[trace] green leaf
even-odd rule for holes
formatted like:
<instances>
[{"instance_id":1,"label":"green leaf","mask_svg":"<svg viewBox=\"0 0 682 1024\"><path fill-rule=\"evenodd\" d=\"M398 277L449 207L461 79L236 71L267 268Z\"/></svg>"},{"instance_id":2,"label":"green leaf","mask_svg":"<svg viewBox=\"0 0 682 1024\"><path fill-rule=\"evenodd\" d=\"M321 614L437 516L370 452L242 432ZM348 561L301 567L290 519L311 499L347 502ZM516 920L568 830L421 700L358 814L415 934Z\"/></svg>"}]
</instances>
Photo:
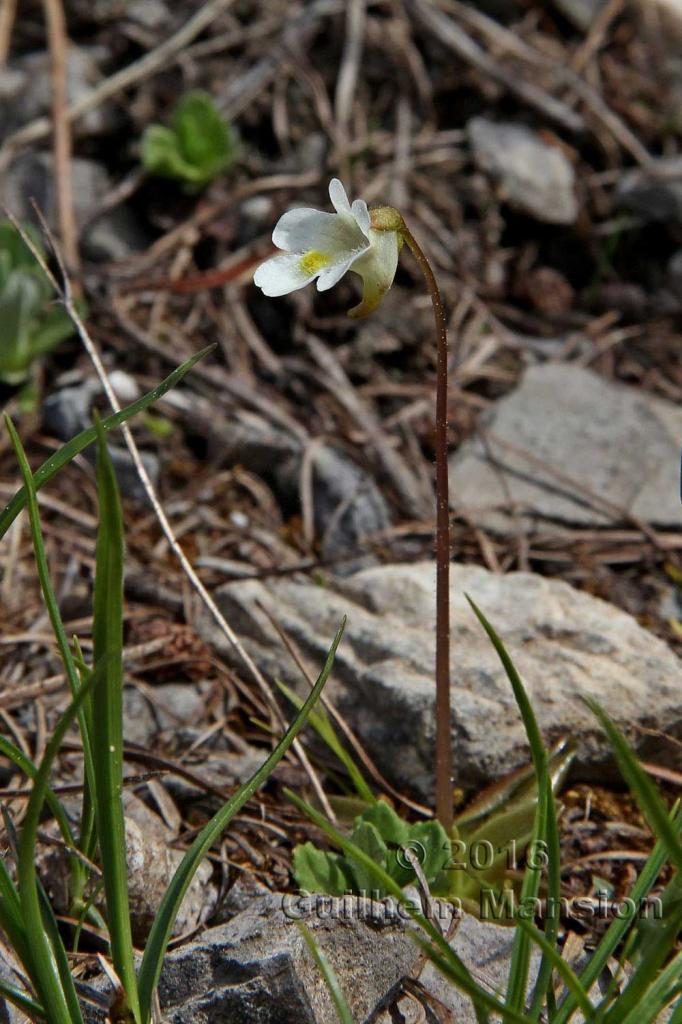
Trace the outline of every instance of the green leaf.
<instances>
[{"instance_id":1,"label":"green leaf","mask_svg":"<svg viewBox=\"0 0 682 1024\"><path fill-rule=\"evenodd\" d=\"M83 1024L72 976L63 974L60 967L61 957L57 957L44 923L35 860L35 851L41 810L46 798L51 767L67 732L83 704L100 678L96 672L87 686L83 686L59 720L48 742L36 775L24 818L18 853L19 896L29 956L22 961L30 976L40 1002L50 1009L50 1024Z\"/></svg>"},{"instance_id":2,"label":"green leaf","mask_svg":"<svg viewBox=\"0 0 682 1024\"><path fill-rule=\"evenodd\" d=\"M115 474L101 424L96 420L98 449L97 482L99 505L99 525L96 547L93 626L93 651L95 671L101 671L103 678L97 694L97 706L91 705L91 739L94 770L96 824L102 866L112 960L135 1021L141 1022L133 949L128 897L125 830L122 799L123 769L122 704L123 680L123 567L124 549L122 512Z\"/></svg>"},{"instance_id":3,"label":"green leaf","mask_svg":"<svg viewBox=\"0 0 682 1024\"><path fill-rule=\"evenodd\" d=\"M621 772L632 792L638 805L656 836L666 844L669 856L678 871L682 873L682 844L671 822L668 812L656 787L639 763L636 756L629 746L627 742L598 702L588 697L583 697L585 702L595 714L607 735L612 746Z\"/></svg>"},{"instance_id":4,"label":"green leaf","mask_svg":"<svg viewBox=\"0 0 682 1024\"><path fill-rule=\"evenodd\" d=\"M387 872L388 866L388 848L377 828L368 821L360 821L353 830L351 841L377 866ZM374 873L366 868L364 860L359 861L352 856L348 858L348 866L352 872L354 884L353 888L355 892L367 896L376 896L380 898L388 894L383 889L377 889Z\"/></svg>"},{"instance_id":5,"label":"green leaf","mask_svg":"<svg viewBox=\"0 0 682 1024\"><path fill-rule=\"evenodd\" d=\"M376 799L352 757L340 741L334 729L329 716L324 707L320 706L314 710L310 717L310 723L323 741L345 767L358 795L365 801L372 803ZM299 696L287 685L278 681L278 687L297 709L304 703Z\"/></svg>"},{"instance_id":6,"label":"green leaf","mask_svg":"<svg viewBox=\"0 0 682 1024\"><path fill-rule=\"evenodd\" d=\"M119 412L104 419L101 424L102 430L107 432L115 428L146 409L179 383L195 364L215 348L214 344L203 349L178 367L157 387ZM94 426L83 431L64 445L47 460L33 475L36 492L76 456L96 440L97 431ZM16 494L0 514L0 540L4 535L26 503L27 497L26 488L22 487Z\"/></svg>"},{"instance_id":7,"label":"green leaf","mask_svg":"<svg viewBox=\"0 0 682 1024\"><path fill-rule=\"evenodd\" d=\"M580 976L580 982L587 991L591 989L633 925L627 917L613 920ZM659 840L640 873L629 896L638 908L651 891L666 861L666 845ZM574 997L570 993L557 1012L553 1024L567 1024L577 1005ZM678 806L671 815L671 823L677 834L682 828L682 809ZM649 921L641 920L636 923L638 931Z\"/></svg>"},{"instance_id":8,"label":"green leaf","mask_svg":"<svg viewBox=\"0 0 682 1024\"><path fill-rule=\"evenodd\" d=\"M360 815L356 821L356 826L367 823L373 825L379 834L385 842L400 846L407 843L409 836L409 828L407 824L385 800L377 800ZM357 838L352 841L357 842Z\"/></svg>"},{"instance_id":9,"label":"green leaf","mask_svg":"<svg viewBox=\"0 0 682 1024\"><path fill-rule=\"evenodd\" d=\"M186 161L180 150L178 138L172 130L162 125L150 125L145 131L142 138L142 162L146 170L153 174L163 177L174 178L189 182L200 184L203 180L202 172Z\"/></svg>"},{"instance_id":10,"label":"green leaf","mask_svg":"<svg viewBox=\"0 0 682 1024\"><path fill-rule=\"evenodd\" d=\"M348 859L359 862L376 881L374 888L383 889L403 906L408 914L422 929L429 941L416 939L430 960L449 977L471 998L478 1011L482 1009L499 1014L508 1024L528 1024L527 1018L507 1007L477 983L459 957L449 945L438 928L406 899L401 888L386 871L373 861L371 857L333 826L309 804L288 788L284 794L322 830L332 842L343 850Z\"/></svg>"},{"instance_id":11,"label":"green leaf","mask_svg":"<svg viewBox=\"0 0 682 1024\"><path fill-rule=\"evenodd\" d=\"M3 998L11 1003L24 1013L29 1019L41 1021L48 1017L43 1007L20 989L0 978L0 994Z\"/></svg>"},{"instance_id":12,"label":"green leaf","mask_svg":"<svg viewBox=\"0 0 682 1024\"><path fill-rule=\"evenodd\" d=\"M409 829L408 843L423 851L420 862L423 873L428 883L432 884L449 861L452 855L451 846L444 828L437 820L414 823Z\"/></svg>"},{"instance_id":13,"label":"green leaf","mask_svg":"<svg viewBox=\"0 0 682 1024\"><path fill-rule=\"evenodd\" d=\"M473 600L466 594L468 601L488 636L496 651L510 683L527 735L537 782L538 799L532 840L533 844L545 844L548 864L548 906L550 910L546 926L546 938L552 946L556 945L559 924L560 894L560 849L551 778L549 772L547 755L537 721L520 676L501 639ZM517 928L512 953L506 1004L510 1008L519 1012L525 1005L530 965L531 945L527 931ZM533 866L529 859L524 874L520 902L522 906L538 895L542 875L542 865ZM538 1020L544 995L543 986L548 987L551 979L551 963L544 955L542 961L531 1009L531 1020Z\"/></svg>"},{"instance_id":14,"label":"green leaf","mask_svg":"<svg viewBox=\"0 0 682 1024\"><path fill-rule=\"evenodd\" d=\"M301 890L308 893L322 893L339 896L351 891L352 884L345 858L337 853L320 850L309 841L295 847L293 853L292 873L296 882Z\"/></svg>"},{"instance_id":15,"label":"green leaf","mask_svg":"<svg viewBox=\"0 0 682 1024\"><path fill-rule=\"evenodd\" d=\"M30 270L16 270L11 273L0 294L0 379L9 384L21 383L27 375L33 359L32 338L31 329L34 320L39 313L44 297L40 282Z\"/></svg>"},{"instance_id":16,"label":"green leaf","mask_svg":"<svg viewBox=\"0 0 682 1024\"><path fill-rule=\"evenodd\" d=\"M73 332L73 327L63 311L58 314L48 304L54 290L47 276L12 223L4 220L0 226L0 380L11 385L21 384L29 375L34 360ZM42 254L42 249L32 231L27 228L27 232Z\"/></svg>"},{"instance_id":17,"label":"green leaf","mask_svg":"<svg viewBox=\"0 0 682 1024\"><path fill-rule=\"evenodd\" d=\"M332 643L322 670L303 707L270 755L256 772L216 814L195 839L178 867L158 909L146 946L139 975L139 987L143 1024L147 1024L150 1018L153 994L157 986L165 954L177 913L196 870L213 843L226 827L234 816L269 776L291 745L305 723L331 672L337 648L345 627L344 619Z\"/></svg>"},{"instance_id":18,"label":"green leaf","mask_svg":"<svg viewBox=\"0 0 682 1024\"><path fill-rule=\"evenodd\" d=\"M172 119L173 127L178 138L180 151L189 163L202 169L212 177L223 167L230 153L231 142L227 124L218 111L211 97L205 92L193 91L181 98L174 111Z\"/></svg>"},{"instance_id":19,"label":"green leaf","mask_svg":"<svg viewBox=\"0 0 682 1024\"><path fill-rule=\"evenodd\" d=\"M237 135L221 116L210 96L206 92L194 91L182 97L171 114L171 127L154 124L148 126L143 134L141 150L143 165L150 173L183 181L189 186L200 187L211 181L236 158L238 151Z\"/></svg>"}]
</instances>

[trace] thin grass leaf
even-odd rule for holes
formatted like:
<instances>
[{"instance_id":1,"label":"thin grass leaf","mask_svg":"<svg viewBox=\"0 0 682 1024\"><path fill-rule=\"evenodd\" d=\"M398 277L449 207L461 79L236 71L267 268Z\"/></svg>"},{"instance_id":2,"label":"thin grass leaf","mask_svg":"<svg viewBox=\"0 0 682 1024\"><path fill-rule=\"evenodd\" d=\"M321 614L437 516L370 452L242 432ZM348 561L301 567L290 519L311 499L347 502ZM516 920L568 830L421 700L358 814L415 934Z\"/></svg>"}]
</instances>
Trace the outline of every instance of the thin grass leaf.
<instances>
[{"instance_id":1,"label":"thin grass leaf","mask_svg":"<svg viewBox=\"0 0 682 1024\"><path fill-rule=\"evenodd\" d=\"M70 1013L70 1019L75 1023L81 1020L81 1009L71 972L71 969L67 954L52 907L40 881L38 879L38 889L43 912L42 917L45 932L49 940L64 994Z\"/></svg>"},{"instance_id":2,"label":"thin grass leaf","mask_svg":"<svg viewBox=\"0 0 682 1024\"><path fill-rule=\"evenodd\" d=\"M315 730L323 741L342 763L345 768L358 795L371 804L376 798L351 755L341 742L324 707L318 707L310 715L310 724ZM296 708L299 711L304 701L287 685L279 680L278 687Z\"/></svg>"},{"instance_id":3,"label":"thin grass leaf","mask_svg":"<svg viewBox=\"0 0 682 1024\"><path fill-rule=\"evenodd\" d=\"M346 621L344 617L331 646L322 670L307 699L284 735L265 762L239 790L216 814L195 839L178 867L157 911L152 928L148 937L139 974L139 990L143 1024L147 1024L150 1018L153 994L157 986L167 947L180 905L199 865L215 840L223 831L233 817L265 781L289 748L305 723L331 672L336 652L342 636Z\"/></svg>"},{"instance_id":4,"label":"thin grass leaf","mask_svg":"<svg viewBox=\"0 0 682 1024\"><path fill-rule=\"evenodd\" d=\"M601 975L609 960L623 940L627 932L632 926L633 922L623 917L612 922L578 979L587 992ZM631 892L631 898L637 907L645 900L655 883L666 861L667 849L663 841L658 841L639 875ZM577 1005L573 996L569 995L557 1012L552 1024L567 1024ZM677 833L682 829L682 808L678 806L671 812L673 827ZM675 1024L682 1024L682 1018Z\"/></svg>"},{"instance_id":5,"label":"thin grass leaf","mask_svg":"<svg viewBox=\"0 0 682 1024\"><path fill-rule=\"evenodd\" d=\"M327 958L319 948L312 934L303 922L297 920L296 924L323 978L331 997L341 1024L354 1024L350 1008L346 1000L337 976Z\"/></svg>"},{"instance_id":6,"label":"thin grass leaf","mask_svg":"<svg viewBox=\"0 0 682 1024\"><path fill-rule=\"evenodd\" d=\"M547 869L547 912L544 938L548 945L556 952L556 948L560 923L561 871L561 855L560 838L551 780L548 773L546 787L546 806L547 810L546 837L548 858ZM533 1021L539 1020L542 1007L548 993L552 990L551 979L553 962L543 945L543 956L534 989L528 1016Z\"/></svg>"},{"instance_id":7,"label":"thin grass leaf","mask_svg":"<svg viewBox=\"0 0 682 1024\"><path fill-rule=\"evenodd\" d=\"M51 767L63 740L75 717L99 679L96 673L87 686L83 687L59 719L46 748L35 778L32 792L27 804L19 846L17 867L21 910L30 955L29 964L22 960L42 1005L49 1007L52 1024L83 1024L71 976L66 980L61 978L52 947L44 925L35 860L35 851L41 810L45 801ZM64 987L72 989L67 996ZM73 1014L74 999L76 1010Z\"/></svg>"},{"instance_id":8,"label":"thin grass leaf","mask_svg":"<svg viewBox=\"0 0 682 1024\"><path fill-rule=\"evenodd\" d=\"M668 1023L669 1024L682 1024L682 999L681 997L675 1005L673 1012Z\"/></svg>"},{"instance_id":9,"label":"thin grass leaf","mask_svg":"<svg viewBox=\"0 0 682 1024\"><path fill-rule=\"evenodd\" d=\"M591 1020L594 1009L587 992L576 975L554 946L537 927L530 922L522 918L517 918L517 926L526 932L531 940L542 950L551 966L559 973L567 988L573 994L580 1009L587 1020Z\"/></svg>"},{"instance_id":10,"label":"thin grass leaf","mask_svg":"<svg viewBox=\"0 0 682 1024\"><path fill-rule=\"evenodd\" d=\"M30 977L34 976L33 958L26 932L22 910L18 892L10 875L4 858L0 858L0 928L4 933L19 960Z\"/></svg>"},{"instance_id":11,"label":"thin grass leaf","mask_svg":"<svg viewBox=\"0 0 682 1024\"><path fill-rule=\"evenodd\" d=\"M526 731L537 781L538 795L533 843L547 843L548 864L553 864L550 880L556 899L547 902L551 911L547 923L547 940L555 945L558 928L560 881L559 869L560 859L559 838L547 755L538 724L521 678L501 638L469 595L465 595L496 651L508 678ZM519 1011L525 1006L530 967L531 945L527 932L517 928L512 954L506 1003L513 1009ZM540 887L542 866L534 867L528 862L522 884L521 903L536 897ZM543 992L540 985L536 983L530 1019L535 1021L539 1016ZM548 983L551 975L547 962L542 962L537 982Z\"/></svg>"},{"instance_id":12,"label":"thin grass leaf","mask_svg":"<svg viewBox=\"0 0 682 1024\"><path fill-rule=\"evenodd\" d=\"M652 932L645 947L641 962L623 990L609 1008L607 999L603 1008L600 1004L594 1021L611 1024L621 1024L632 1011L643 1007L658 976L659 971L671 952L682 925L682 899L675 911Z\"/></svg>"},{"instance_id":13,"label":"thin grass leaf","mask_svg":"<svg viewBox=\"0 0 682 1024\"><path fill-rule=\"evenodd\" d=\"M95 421L98 447L97 476L99 511L93 608L93 652L95 672L102 671L102 680L97 692L97 707L92 706L92 746L95 781L95 813L105 893L112 962L125 992L129 1008L136 1022L141 1021L129 910L125 831L122 797L123 763L122 706L123 676L123 573L124 545L122 513L117 483L101 422Z\"/></svg>"},{"instance_id":14,"label":"thin grass leaf","mask_svg":"<svg viewBox=\"0 0 682 1024\"><path fill-rule=\"evenodd\" d=\"M15 1006L29 1017L29 1019L37 1021L42 1021L47 1018L47 1014L41 1005L20 989L4 980L0 978L0 996Z\"/></svg>"},{"instance_id":15,"label":"thin grass leaf","mask_svg":"<svg viewBox=\"0 0 682 1024\"><path fill-rule=\"evenodd\" d=\"M599 720L611 743L621 772L654 834L665 843L668 849L668 854L678 871L682 874L682 844L671 822L668 812L656 787L639 763L635 755L622 735L599 703L591 698L584 696L584 700Z\"/></svg>"},{"instance_id":16,"label":"thin grass leaf","mask_svg":"<svg viewBox=\"0 0 682 1024\"><path fill-rule=\"evenodd\" d=\"M22 750L4 737L0 736L0 754L4 756L9 760L32 781L35 779L38 769L32 760L26 756ZM55 793L48 787L46 794L46 803L58 824L63 840L67 846L72 847L76 845L65 810Z\"/></svg>"},{"instance_id":17,"label":"thin grass leaf","mask_svg":"<svg viewBox=\"0 0 682 1024\"><path fill-rule=\"evenodd\" d=\"M101 426L105 432L109 432L140 412L145 410L179 383L188 372L216 346L209 345L182 364L154 389L119 412L102 420ZM66 465L76 456L96 440L97 434L95 426L83 431L64 445L56 452L32 475L36 491L54 477L58 471ZM0 514L0 540L4 536L9 527L26 504L27 497L26 490L23 486L15 495Z\"/></svg>"},{"instance_id":18,"label":"thin grass leaf","mask_svg":"<svg viewBox=\"0 0 682 1024\"><path fill-rule=\"evenodd\" d=\"M10 417L4 417L24 482L27 498L27 505L36 563L41 590L72 695L76 695L80 688L81 683L71 651L56 597L52 586L43 539L36 491L31 470L24 450ZM79 722L84 754L85 784L84 802L88 807L94 780L94 769L86 708L82 708L79 714ZM87 882L88 872L83 863L71 857L70 861L71 883L71 895L77 907L81 905L84 888ZM69 835L64 834L65 815L57 810L58 801L51 800L50 805L69 846L75 845L69 829Z\"/></svg>"},{"instance_id":19,"label":"thin grass leaf","mask_svg":"<svg viewBox=\"0 0 682 1024\"><path fill-rule=\"evenodd\" d=\"M648 989L645 995L625 1017L617 1017L621 1024L653 1024L665 1008L679 992L682 981L682 953L678 953L660 973L657 979Z\"/></svg>"},{"instance_id":20,"label":"thin grass leaf","mask_svg":"<svg viewBox=\"0 0 682 1024\"><path fill-rule=\"evenodd\" d=\"M433 923L407 901L402 889L385 870L380 867L358 846L332 825L308 803L290 790L285 789L285 795L302 811L339 847L368 871L385 891L403 905L409 915L422 929L428 937L430 942L414 937L436 966L446 965L444 972L471 998L476 1008L499 1014L503 1020L512 1024L528 1024L527 1018L503 1005L475 981L466 967Z\"/></svg>"}]
</instances>

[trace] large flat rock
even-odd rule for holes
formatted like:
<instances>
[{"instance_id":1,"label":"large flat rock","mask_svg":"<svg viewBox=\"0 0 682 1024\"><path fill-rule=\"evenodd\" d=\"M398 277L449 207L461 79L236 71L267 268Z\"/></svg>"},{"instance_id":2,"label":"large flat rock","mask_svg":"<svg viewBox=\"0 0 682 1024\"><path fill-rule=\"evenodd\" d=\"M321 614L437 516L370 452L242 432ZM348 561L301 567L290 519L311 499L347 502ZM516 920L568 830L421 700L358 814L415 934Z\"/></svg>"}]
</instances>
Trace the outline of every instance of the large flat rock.
<instances>
[{"instance_id":1,"label":"large flat rock","mask_svg":"<svg viewBox=\"0 0 682 1024\"><path fill-rule=\"evenodd\" d=\"M679 660L663 642L639 626L631 616L560 581L525 573L496 575L480 567L453 565L451 594L452 650L452 718L457 784L469 789L491 781L527 761L528 750L521 721L507 680L496 655L466 601L465 592L474 598L504 639L522 675L547 741L571 732L578 740L578 768L592 780L613 767L606 742L581 697L588 694L602 702L641 752L652 758L662 745L640 731L645 727L682 735L682 696ZM434 615L435 567L430 563L369 568L325 588L305 580L241 581L223 586L215 595L223 612L254 658L271 679L282 678L305 694L308 689L261 606L265 606L289 634L316 675L343 614L349 619L327 690L388 779L429 801L433 795L434 689ZM210 619L201 616L199 630L236 665L239 660Z\"/></svg>"},{"instance_id":2,"label":"large flat rock","mask_svg":"<svg viewBox=\"0 0 682 1024\"><path fill-rule=\"evenodd\" d=\"M450 494L452 508L461 510L485 528L504 533L533 529L549 522L594 527L621 524L633 516L656 527L682 527L682 507L679 494L679 456L682 439L682 409L672 403L647 395L636 389L612 383L591 371L564 364L551 364L529 368L517 389L494 405L478 432L451 457Z\"/></svg>"}]
</instances>

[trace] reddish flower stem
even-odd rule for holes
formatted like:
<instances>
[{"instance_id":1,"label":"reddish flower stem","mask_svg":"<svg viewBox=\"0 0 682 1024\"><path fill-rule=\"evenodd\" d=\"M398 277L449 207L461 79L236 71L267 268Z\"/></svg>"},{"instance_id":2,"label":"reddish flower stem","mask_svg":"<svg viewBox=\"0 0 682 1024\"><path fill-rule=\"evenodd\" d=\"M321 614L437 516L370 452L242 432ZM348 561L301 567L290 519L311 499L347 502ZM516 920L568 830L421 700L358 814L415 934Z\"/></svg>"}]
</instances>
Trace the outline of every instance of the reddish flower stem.
<instances>
[{"instance_id":1,"label":"reddish flower stem","mask_svg":"<svg viewBox=\"0 0 682 1024\"><path fill-rule=\"evenodd\" d=\"M436 731L435 756L436 815L449 836L453 820L453 759L451 725L450 675L450 627L449 604L450 534L449 512L447 403L448 397L448 349L445 313L439 289L431 267L424 253L407 227L403 227L401 233L423 273L432 302L437 338L437 369L435 435L436 479Z\"/></svg>"}]
</instances>

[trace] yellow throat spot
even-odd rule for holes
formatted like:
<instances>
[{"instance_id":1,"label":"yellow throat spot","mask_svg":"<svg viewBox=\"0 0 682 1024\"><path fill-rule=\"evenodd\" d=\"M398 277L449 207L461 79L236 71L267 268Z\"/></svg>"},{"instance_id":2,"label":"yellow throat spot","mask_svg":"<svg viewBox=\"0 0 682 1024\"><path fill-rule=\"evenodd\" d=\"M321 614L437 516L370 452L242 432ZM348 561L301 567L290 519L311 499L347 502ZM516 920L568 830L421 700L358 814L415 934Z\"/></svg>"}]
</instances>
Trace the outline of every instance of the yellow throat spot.
<instances>
[{"instance_id":1,"label":"yellow throat spot","mask_svg":"<svg viewBox=\"0 0 682 1024\"><path fill-rule=\"evenodd\" d=\"M320 251L312 250L300 256L299 264L301 271L307 275L312 275L317 273L325 267L331 262L330 256Z\"/></svg>"}]
</instances>

